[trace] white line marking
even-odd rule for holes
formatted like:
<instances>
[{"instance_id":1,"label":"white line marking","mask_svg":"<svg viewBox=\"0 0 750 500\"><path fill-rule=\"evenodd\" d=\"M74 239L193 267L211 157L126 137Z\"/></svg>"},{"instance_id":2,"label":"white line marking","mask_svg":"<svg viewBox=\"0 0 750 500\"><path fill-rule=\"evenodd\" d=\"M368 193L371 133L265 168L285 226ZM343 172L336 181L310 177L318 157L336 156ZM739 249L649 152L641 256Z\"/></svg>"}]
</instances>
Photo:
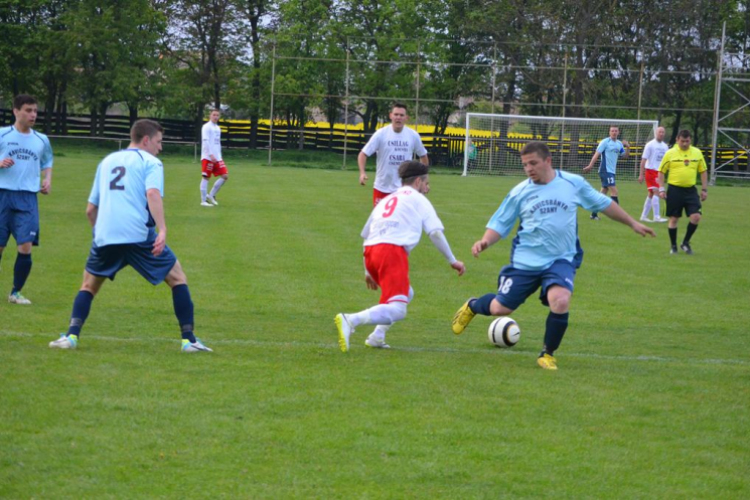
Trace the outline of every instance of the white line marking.
<instances>
[{"instance_id":1,"label":"white line marking","mask_svg":"<svg viewBox=\"0 0 750 500\"><path fill-rule=\"evenodd\" d=\"M701 359L643 355L639 356L615 355L608 355L593 353L578 353L565 351L563 356L568 357L625 361L669 363L691 363L709 365L727 365L750 366L750 360L734 359ZM219 345L241 345L261 347L288 347L332 349L338 350L339 348L334 336L334 340L330 342L272 341L263 341L248 339L219 339L207 341L208 346ZM460 349L445 347L392 347L389 351L398 351L422 353L434 352L439 353L509 355L522 355L527 356L533 353L526 350L500 349L494 348L485 349L473 348ZM156 336L144 338L133 338L92 335L84 335L82 339L90 339L114 342L135 342L145 343L166 342L178 344L180 340L175 337L168 338ZM0 331L0 337L44 338L50 340L54 340L49 334L35 334L19 332Z\"/></svg>"}]
</instances>

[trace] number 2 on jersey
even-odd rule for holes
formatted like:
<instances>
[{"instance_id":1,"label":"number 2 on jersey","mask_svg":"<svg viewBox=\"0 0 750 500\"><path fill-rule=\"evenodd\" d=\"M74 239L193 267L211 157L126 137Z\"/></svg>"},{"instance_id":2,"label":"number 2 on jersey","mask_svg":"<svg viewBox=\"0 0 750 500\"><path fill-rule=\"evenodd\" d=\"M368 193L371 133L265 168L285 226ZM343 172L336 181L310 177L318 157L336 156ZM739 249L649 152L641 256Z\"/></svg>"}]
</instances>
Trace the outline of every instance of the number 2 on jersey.
<instances>
[{"instance_id":1,"label":"number 2 on jersey","mask_svg":"<svg viewBox=\"0 0 750 500\"><path fill-rule=\"evenodd\" d=\"M110 182L109 186L111 190L125 190L125 186L117 183L126 175L126 168L123 166L117 166L112 169L111 173L116 175Z\"/></svg>"},{"instance_id":2,"label":"number 2 on jersey","mask_svg":"<svg viewBox=\"0 0 750 500\"><path fill-rule=\"evenodd\" d=\"M384 206L385 210L382 216L383 218L387 218L391 216L393 213L396 207L398 202L398 197L394 197L392 198L386 202Z\"/></svg>"}]
</instances>

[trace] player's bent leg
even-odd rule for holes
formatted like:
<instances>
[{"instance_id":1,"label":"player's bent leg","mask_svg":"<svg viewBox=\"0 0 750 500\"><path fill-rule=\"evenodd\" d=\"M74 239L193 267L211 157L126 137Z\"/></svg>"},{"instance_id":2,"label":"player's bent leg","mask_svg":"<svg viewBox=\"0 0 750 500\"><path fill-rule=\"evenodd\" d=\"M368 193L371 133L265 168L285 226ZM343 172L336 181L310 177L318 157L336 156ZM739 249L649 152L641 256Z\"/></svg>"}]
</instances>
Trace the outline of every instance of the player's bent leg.
<instances>
[{"instance_id":1,"label":"player's bent leg","mask_svg":"<svg viewBox=\"0 0 750 500\"><path fill-rule=\"evenodd\" d=\"M194 331L194 306L187 282L187 277L183 270L179 261L177 260L164 280L171 289L173 297L173 305L175 316L177 317L180 328L182 340L181 350L186 353L205 352L212 352L212 350L204 345L200 339L195 336Z\"/></svg>"},{"instance_id":2,"label":"player's bent leg","mask_svg":"<svg viewBox=\"0 0 750 500\"><path fill-rule=\"evenodd\" d=\"M171 289L178 285L187 284L187 278L185 273L181 266L181 265L178 259L168 273L164 280Z\"/></svg>"}]
</instances>

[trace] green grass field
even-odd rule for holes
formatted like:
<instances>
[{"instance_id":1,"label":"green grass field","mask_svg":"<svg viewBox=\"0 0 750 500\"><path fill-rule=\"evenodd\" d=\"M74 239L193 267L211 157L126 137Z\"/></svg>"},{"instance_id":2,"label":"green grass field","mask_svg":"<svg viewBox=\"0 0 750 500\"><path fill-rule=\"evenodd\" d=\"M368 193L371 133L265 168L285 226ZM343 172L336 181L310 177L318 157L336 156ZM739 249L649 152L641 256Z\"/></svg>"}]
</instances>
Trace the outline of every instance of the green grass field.
<instances>
[{"instance_id":1,"label":"green grass field","mask_svg":"<svg viewBox=\"0 0 750 500\"><path fill-rule=\"evenodd\" d=\"M509 261L508 239L473 260L468 250L517 178L462 178L456 175L433 175L430 197L445 225L454 253L467 264L467 274L459 279L425 237L411 256L411 277L416 293L407 318L389 331L390 352L363 348L367 330L357 331L349 354L339 352L332 319L337 312L361 310L377 302L378 295L364 288L359 232L370 211L371 189L358 186L355 171L341 171L333 156L331 169L286 167L282 156L269 168L259 159L229 159L230 181L219 196L221 206L207 210L198 204L199 166L186 156L165 155L168 240L187 272L196 309L197 334L216 352L208 356L179 353L179 333L167 285L153 287L127 268L97 296L77 351L53 351L46 347L66 327L90 244L90 231L83 211L101 150L58 149L52 195L40 198L42 246L34 251L34 269L23 293L35 303L29 308L0 303L0 498L242 497L247 498L750 498L750 360L748 334L750 322L750 189L713 187L693 243L695 256L670 256L666 225L655 225L659 237L645 240L608 219L593 223L581 212L580 235L587 256L576 280L570 327L558 355L559 372L547 372L536 367L547 311L534 296L513 315L522 328L522 339L513 350L496 349L487 340L488 318L478 317L460 338L450 332L450 318L467 297L493 291L499 268ZM646 189L634 182L621 182L621 203L632 215L639 215ZM15 252L11 246L2 259L0 290L10 290ZM310 167L297 156L285 162Z\"/></svg>"}]
</instances>

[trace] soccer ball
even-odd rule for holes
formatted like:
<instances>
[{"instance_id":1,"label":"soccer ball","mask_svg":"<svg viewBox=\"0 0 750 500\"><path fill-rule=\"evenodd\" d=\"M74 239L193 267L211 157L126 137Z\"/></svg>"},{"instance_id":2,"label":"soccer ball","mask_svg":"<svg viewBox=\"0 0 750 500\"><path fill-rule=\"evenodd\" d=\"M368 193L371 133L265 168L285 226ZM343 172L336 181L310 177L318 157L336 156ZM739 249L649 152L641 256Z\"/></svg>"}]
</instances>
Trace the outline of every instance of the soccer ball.
<instances>
[{"instance_id":1,"label":"soccer ball","mask_svg":"<svg viewBox=\"0 0 750 500\"><path fill-rule=\"evenodd\" d=\"M517 323L511 318L507 316L495 319L489 326L488 333L489 340L497 347L509 348L514 346L520 338L520 329Z\"/></svg>"}]
</instances>

